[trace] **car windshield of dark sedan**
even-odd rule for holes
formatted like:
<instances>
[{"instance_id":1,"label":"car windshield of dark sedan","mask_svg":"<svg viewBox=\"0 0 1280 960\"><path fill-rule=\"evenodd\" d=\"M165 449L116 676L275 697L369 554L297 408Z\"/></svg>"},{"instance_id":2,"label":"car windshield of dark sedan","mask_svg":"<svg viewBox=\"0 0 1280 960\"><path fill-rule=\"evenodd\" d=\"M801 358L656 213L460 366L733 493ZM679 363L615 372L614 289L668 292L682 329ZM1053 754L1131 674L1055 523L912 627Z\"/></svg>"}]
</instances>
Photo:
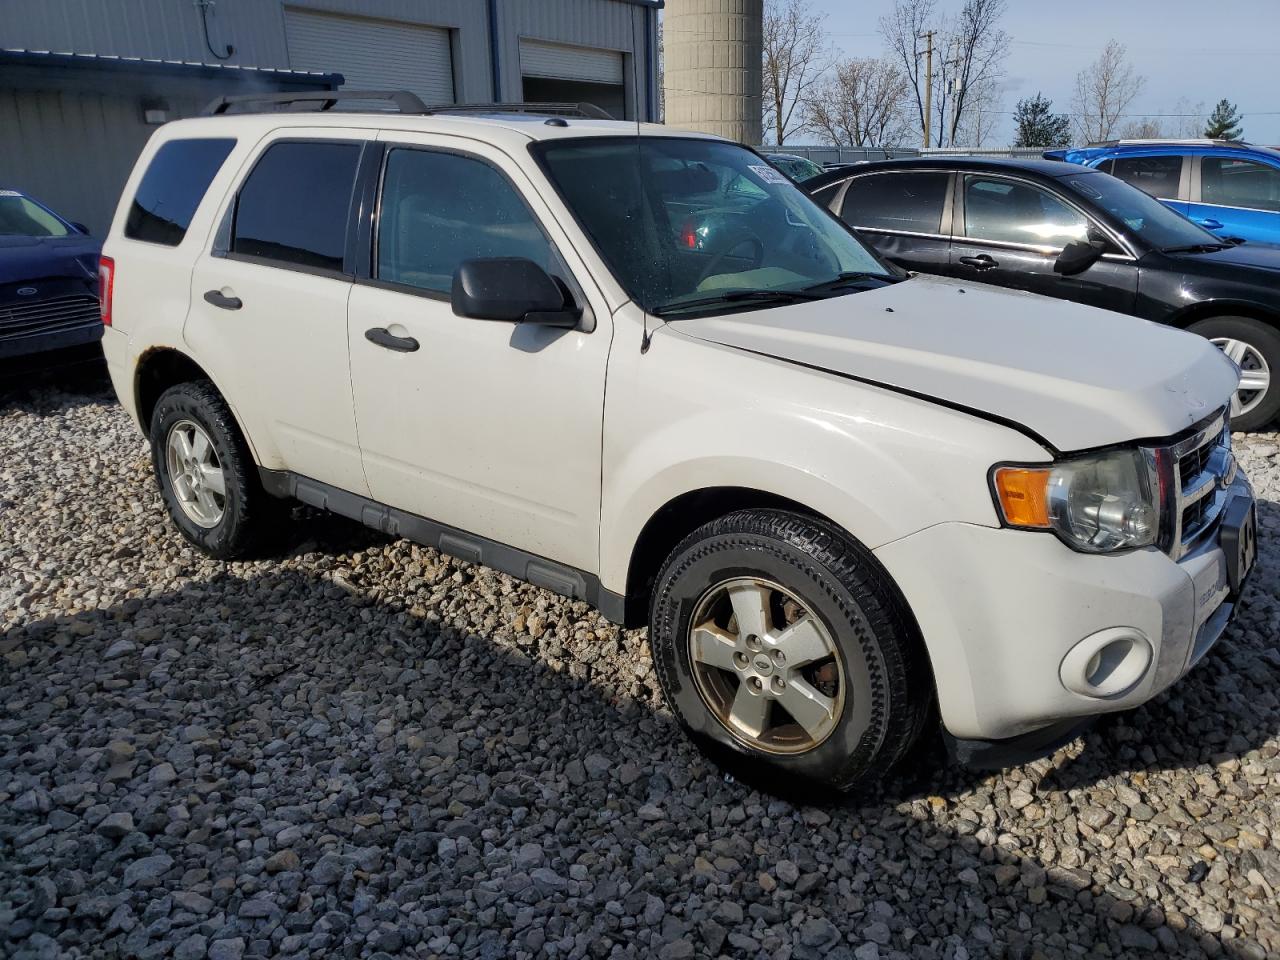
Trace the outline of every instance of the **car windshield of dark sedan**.
<instances>
[{"instance_id":1,"label":"car windshield of dark sedan","mask_svg":"<svg viewBox=\"0 0 1280 960\"><path fill-rule=\"evenodd\" d=\"M1063 178L1068 187L1095 205L1109 212L1121 221L1147 244L1157 249L1183 248L1211 244L1222 245L1222 239L1199 226L1137 188L1105 174L1092 173Z\"/></svg>"},{"instance_id":2,"label":"car windshield of dark sedan","mask_svg":"<svg viewBox=\"0 0 1280 960\"><path fill-rule=\"evenodd\" d=\"M900 278L790 180L748 149L720 141L662 137L610 138L545 141L534 148L555 186L626 292L647 312L664 315L701 309L744 309L851 292L860 284L891 282Z\"/></svg>"},{"instance_id":3,"label":"car windshield of dark sedan","mask_svg":"<svg viewBox=\"0 0 1280 960\"><path fill-rule=\"evenodd\" d=\"M35 237L66 237L70 231L58 218L26 197L11 191L0 191L0 235Z\"/></svg>"}]
</instances>

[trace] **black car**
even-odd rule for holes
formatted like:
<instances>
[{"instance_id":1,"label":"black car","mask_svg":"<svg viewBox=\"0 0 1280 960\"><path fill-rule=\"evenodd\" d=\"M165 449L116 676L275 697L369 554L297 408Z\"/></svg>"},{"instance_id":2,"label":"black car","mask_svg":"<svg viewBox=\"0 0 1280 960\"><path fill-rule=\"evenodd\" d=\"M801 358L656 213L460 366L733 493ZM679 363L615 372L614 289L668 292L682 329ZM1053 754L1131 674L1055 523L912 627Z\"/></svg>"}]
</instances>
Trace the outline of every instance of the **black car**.
<instances>
[{"instance_id":1,"label":"black car","mask_svg":"<svg viewBox=\"0 0 1280 960\"><path fill-rule=\"evenodd\" d=\"M66 220L30 197L15 190L0 188L0 360L97 343L103 336L103 327L97 295L100 245L83 226Z\"/></svg>"},{"instance_id":2,"label":"black car","mask_svg":"<svg viewBox=\"0 0 1280 960\"><path fill-rule=\"evenodd\" d=\"M1058 161L950 157L878 162L828 173L805 184L804 188L862 234L886 258L908 270L952 276L1067 299L1189 329L1211 339L1242 368L1241 386L1233 404L1233 425L1240 430L1259 429L1280 413L1280 387L1272 389L1272 372L1280 372L1280 246L1223 240L1135 188L1106 174ZM1141 375L1142 357L1134 357L1135 375Z\"/></svg>"}]
</instances>

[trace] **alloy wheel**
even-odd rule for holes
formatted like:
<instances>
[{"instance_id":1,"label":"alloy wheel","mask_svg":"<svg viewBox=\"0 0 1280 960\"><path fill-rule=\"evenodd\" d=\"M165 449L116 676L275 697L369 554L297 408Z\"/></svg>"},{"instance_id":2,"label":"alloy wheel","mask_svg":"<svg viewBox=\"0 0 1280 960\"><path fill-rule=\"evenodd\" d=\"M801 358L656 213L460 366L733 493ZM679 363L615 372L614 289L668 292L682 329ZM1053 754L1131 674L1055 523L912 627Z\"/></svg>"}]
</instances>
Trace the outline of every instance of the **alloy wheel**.
<instances>
[{"instance_id":1,"label":"alloy wheel","mask_svg":"<svg viewBox=\"0 0 1280 960\"><path fill-rule=\"evenodd\" d=\"M169 478L176 500L186 516L199 526L206 529L214 527L222 520L226 507L226 480L216 452L206 431L198 424L189 420L180 420L170 428L166 444L166 458Z\"/></svg>"},{"instance_id":2,"label":"alloy wheel","mask_svg":"<svg viewBox=\"0 0 1280 960\"><path fill-rule=\"evenodd\" d=\"M1231 402L1231 416L1236 417L1249 412L1262 402L1270 386L1270 369L1260 351L1244 341L1232 338L1218 337L1211 340L1241 369L1241 382Z\"/></svg>"}]
</instances>

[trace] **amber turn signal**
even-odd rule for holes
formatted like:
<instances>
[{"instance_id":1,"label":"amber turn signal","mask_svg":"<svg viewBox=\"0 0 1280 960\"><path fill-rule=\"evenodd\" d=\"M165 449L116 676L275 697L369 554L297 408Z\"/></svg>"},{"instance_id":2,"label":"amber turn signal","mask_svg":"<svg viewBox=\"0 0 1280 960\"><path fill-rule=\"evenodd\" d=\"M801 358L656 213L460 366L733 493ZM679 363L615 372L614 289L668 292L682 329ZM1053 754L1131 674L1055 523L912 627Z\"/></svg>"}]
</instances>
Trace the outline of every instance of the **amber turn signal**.
<instances>
[{"instance_id":1,"label":"amber turn signal","mask_svg":"<svg viewBox=\"0 0 1280 960\"><path fill-rule=\"evenodd\" d=\"M1047 468L1039 469L1020 467L1000 467L994 471L994 483L1000 505L1007 523L1013 526L1039 528L1049 528L1050 524L1047 490L1051 471Z\"/></svg>"}]
</instances>

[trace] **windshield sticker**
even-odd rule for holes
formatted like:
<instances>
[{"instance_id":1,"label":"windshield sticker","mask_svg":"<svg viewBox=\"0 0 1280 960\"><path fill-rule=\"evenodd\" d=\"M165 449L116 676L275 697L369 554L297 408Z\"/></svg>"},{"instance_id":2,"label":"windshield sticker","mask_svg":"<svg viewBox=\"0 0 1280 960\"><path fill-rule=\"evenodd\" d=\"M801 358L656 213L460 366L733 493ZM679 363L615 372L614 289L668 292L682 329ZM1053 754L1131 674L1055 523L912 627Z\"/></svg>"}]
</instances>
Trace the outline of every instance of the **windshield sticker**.
<instances>
[{"instance_id":1,"label":"windshield sticker","mask_svg":"<svg viewBox=\"0 0 1280 960\"><path fill-rule=\"evenodd\" d=\"M773 184L786 184L790 182L786 176L768 165L761 164L759 165L749 165L749 169L761 180L766 183Z\"/></svg>"},{"instance_id":2,"label":"windshield sticker","mask_svg":"<svg viewBox=\"0 0 1280 960\"><path fill-rule=\"evenodd\" d=\"M15 190L0 189L0 197L18 197L22 195Z\"/></svg>"}]
</instances>

